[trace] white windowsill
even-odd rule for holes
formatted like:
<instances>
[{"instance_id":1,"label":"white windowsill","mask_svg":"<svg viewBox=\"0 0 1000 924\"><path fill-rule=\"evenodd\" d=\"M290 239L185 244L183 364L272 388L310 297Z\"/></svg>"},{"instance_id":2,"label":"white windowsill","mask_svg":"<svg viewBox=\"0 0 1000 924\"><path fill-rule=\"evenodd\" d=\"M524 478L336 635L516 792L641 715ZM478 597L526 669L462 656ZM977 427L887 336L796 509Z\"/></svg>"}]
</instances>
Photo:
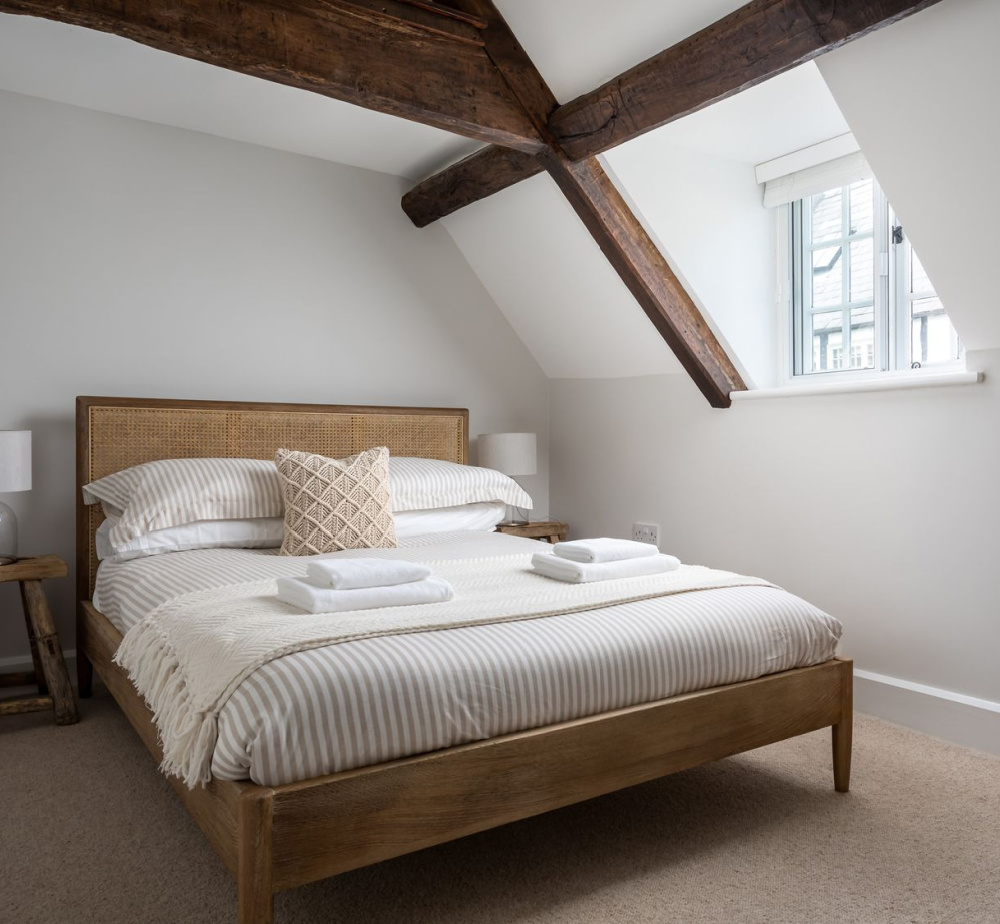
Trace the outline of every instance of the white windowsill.
<instances>
[{"instance_id":1,"label":"white windowsill","mask_svg":"<svg viewBox=\"0 0 1000 924\"><path fill-rule=\"evenodd\" d=\"M796 384L779 387L732 392L730 396L734 402L758 399L814 396L886 391L920 388L974 384L983 381L984 376L982 372L961 371L938 373L886 373L875 377L838 382L827 381L813 384Z\"/></svg>"}]
</instances>

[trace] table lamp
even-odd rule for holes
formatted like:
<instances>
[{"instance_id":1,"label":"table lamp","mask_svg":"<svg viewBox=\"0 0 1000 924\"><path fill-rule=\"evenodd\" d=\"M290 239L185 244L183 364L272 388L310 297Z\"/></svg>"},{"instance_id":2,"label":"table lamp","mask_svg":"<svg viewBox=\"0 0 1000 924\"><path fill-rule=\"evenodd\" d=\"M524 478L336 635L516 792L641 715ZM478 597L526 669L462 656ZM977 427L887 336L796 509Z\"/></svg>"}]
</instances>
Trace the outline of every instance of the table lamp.
<instances>
[{"instance_id":1,"label":"table lamp","mask_svg":"<svg viewBox=\"0 0 1000 924\"><path fill-rule=\"evenodd\" d=\"M512 477L523 475L533 475L537 473L537 442L535 433L497 433L493 434L480 434L478 438L478 460L481 467L494 469ZM528 521L527 510L509 506L505 524L510 525L525 525Z\"/></svg>"},{"instance_id":2,"label":"table lamp","mask_svg":"<svg viewBox=\"0 0 1000 924\"><path fill-rule=\"evenodd\" d=\"M20 430L0 431L0 494L30 490L32 485L31 478L31 432ZM0 564L10 564L18 558L17 521L14 511L0 500Z\"/></svg>"}]
</instances>

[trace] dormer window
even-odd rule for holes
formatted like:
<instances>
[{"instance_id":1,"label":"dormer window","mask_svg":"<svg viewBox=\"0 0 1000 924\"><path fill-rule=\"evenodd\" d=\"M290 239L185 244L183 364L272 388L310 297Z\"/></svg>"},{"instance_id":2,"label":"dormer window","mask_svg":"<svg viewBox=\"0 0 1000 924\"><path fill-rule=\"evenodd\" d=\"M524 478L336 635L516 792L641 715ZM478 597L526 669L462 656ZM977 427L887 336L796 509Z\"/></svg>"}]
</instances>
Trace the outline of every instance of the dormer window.
<instances>
[{"instance_id":1,"label":"dormer window","mask_svg":"<svg viewBox=\"0 0 1000 924\"><path fill-rule=\"evenodd\" d=\"M890 371L928 369L944 370L964 365L964 348L933 285L899 221L861 154L854 154L766 184L765 203L783 206L778 217L787 243L782 276L789 296L783 300L789 313L789 371L793 377L854 373L858 376Z\"/></svg>"},{"instance_id":2,"label":"dormer window","mask_svg":"<svg viewBox=\"0 0 1000 924\"><path fill-rule=\"evenodd\" d=\"M847 371L881 371L950 366L963 360L963 348L943 305L902 227L874 178L866 178L793 201L789 209L789 228L791 236L793 375Z\"/></svg>"}]
</instances>

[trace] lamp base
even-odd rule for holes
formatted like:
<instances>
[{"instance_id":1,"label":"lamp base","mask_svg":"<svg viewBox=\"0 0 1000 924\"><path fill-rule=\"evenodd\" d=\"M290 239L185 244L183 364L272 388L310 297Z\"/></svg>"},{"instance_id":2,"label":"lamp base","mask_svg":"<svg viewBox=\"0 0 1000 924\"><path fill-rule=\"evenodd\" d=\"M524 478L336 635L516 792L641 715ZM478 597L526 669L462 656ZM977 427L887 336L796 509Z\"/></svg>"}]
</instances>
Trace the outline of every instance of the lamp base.
<instances>
[{"instance_id":1,"label":"lamp base","mask_svg":"<svg viewBox=\"0 0 1000 924\"><path fill-rule=\"evenodd\" d=\"M10 564L18 560L18 543L17 520L15 512L7 505L0 500L0 564Z\"/></svg>"},{"instance_id":2,"label":"lamp base","mask_svg":"<svg viewBox=\"0 0 1000 924\"><path fill-rule=\"evenodd\" d=\"M508 504L506 515L503 521L497 525L508 526L524 526L529 525L528 510L514 506Z\"/></svg>"}]
</instances>

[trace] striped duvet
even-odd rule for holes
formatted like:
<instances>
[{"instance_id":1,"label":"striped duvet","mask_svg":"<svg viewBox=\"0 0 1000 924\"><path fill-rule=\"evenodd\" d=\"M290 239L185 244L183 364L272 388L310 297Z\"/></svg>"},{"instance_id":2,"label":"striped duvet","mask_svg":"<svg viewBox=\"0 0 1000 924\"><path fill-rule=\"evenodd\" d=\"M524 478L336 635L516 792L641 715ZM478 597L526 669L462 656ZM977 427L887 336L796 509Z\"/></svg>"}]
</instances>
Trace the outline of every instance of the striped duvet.
<instances>
[{"instance_id":1,"label":"striped duvet","mask_svg":"<svg viewBox=\"0 0 1000 924\"><path fill-rule=\"evenodd\" d=\"M288 655L260 668L239 686L222 711L211 773L219 779L250 779L265 786L286 783L653 700L688 691L824 661L834 654L841 630L839 622L778 588L753 586L700 591L535 620L366 639ZM187 592L302 571L302 559L282 559L269 550L215 550L177 553L100 567L94 604L123 632L161 603ZM408 539L399 550L380 550L379 556L444 560L507 554L537 548L533 541L491 533L457 533Z\"/></svg>"}]
</instances>

